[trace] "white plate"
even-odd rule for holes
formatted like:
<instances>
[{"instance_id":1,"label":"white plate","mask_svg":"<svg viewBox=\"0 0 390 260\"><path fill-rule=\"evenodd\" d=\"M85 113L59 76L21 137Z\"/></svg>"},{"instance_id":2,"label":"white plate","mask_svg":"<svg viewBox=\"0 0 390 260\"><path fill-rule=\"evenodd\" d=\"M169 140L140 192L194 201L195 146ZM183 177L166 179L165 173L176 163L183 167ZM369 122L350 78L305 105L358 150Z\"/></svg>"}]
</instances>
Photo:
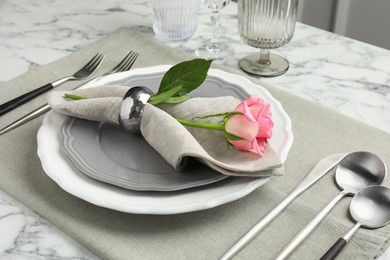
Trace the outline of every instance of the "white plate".
<instances>
[{"instance_id":1,"label":"white plate","mask_svg":"<svg viewBox=\"0 0 390 260\"><path fill-rule=\"evenodd\" d=\"M132 191L98 181L83 174L61 150L61 144L60 129L67 117L51 111L45 117L42 125L38 132L38 154L46 173L66 191L78 197L96 205L124 212L146 214L171 214L182 213L211 208L241 198L267 182L270 178L239 178L233 177L205 186L179 191L166 192L144 191ZM284 163L292 144L293 136L291 129L291 121L279 102L273 98L268 91L245 78L218 70L210 69L208 74L215 78L240 86L253 95L258 95L271 104L271 109L275 124L272 137L269 141ZM109 83L114 84L118 83L125 84L127 80L134 76L141 74L147 75L164 72L172 66L163 65L148 68L136 69L126 72L111 75L99 81L86 85L86 87L93 87Z\"/></svg>"}]
</instances>

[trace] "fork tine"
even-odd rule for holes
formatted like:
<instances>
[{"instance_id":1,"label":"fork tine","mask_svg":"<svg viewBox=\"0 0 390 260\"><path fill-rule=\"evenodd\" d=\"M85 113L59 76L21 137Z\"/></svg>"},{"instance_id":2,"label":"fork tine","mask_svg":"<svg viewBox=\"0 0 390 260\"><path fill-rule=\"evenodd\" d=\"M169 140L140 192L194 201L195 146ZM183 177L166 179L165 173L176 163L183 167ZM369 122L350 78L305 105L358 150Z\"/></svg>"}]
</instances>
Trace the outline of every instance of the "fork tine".
<instances>
[{"instance_id":1,"label":"fork tine","mask_svg":"<svg viewBox=\"0 0 390 260\"><path fill-rule=\"evenodd\" d=\"M94 71L99 65L103 59L104 56L102 54L98 53L83 67L86 69L90 71Z\"/></svg>"},{"instance_id":2,"label":"fork tine","mask_svg":"<svg viewBox=\"0 0 390 260\"><path fill-rule=\"evenodd\" d=\"M132 59L131 63L129 65L126 70L130 69L133 65L137 59L139 55L139 53L135 53L135 54Z\"/></svg>"},{"instance_id":3,"label":"fork tine","mask_svg":"<svg viewBox=\"0 0 390 260\"><path fill-rule=\"evenodd\" d=\"M82 68L83 69L89 68L96 60L98 60L101 55L102 54L98 53L94 55L92 59L87 62Z\"/></svg>"},{"instance_id":4,"label":"fork tine","mask_svg":"<svg viewBox=\"0 0 390 260\"><path fill-rule=\"evenodd\" d=\"M127 65L130 61L132 56L133 56L133 53L131 53L128 57L125 62L123 62L119 68L118 67L117 72L119 72L123 71L123 68L127 66Z\"/></svg>"},{"instance_id":5,"label":"fork tine","mask_svg":"<svg viewBox=\"0 0 390 260\"><path fill-rule=\"evenodd\" d=\"M131 51L115 66L112 70L112 72L115 72L120 71L121 67L125 64L130 57L132 55L133 51Z\"/></svg>"},{"instance_id":6,"label":"fork tine","mask_svg":"<svg viewBox=\"0 0 390 260\"><path fill-rule=\"evenodd\" d=\"M130 69L133 65L138 57L139 54L135 52L133 52L131 56L129 58L127 62L121 67L120 71L126 71Z\"/></svg>"},{"instance_id":7,"label":"fork tine","mask_svg":"<svg viewBox=\"0 0 390 260\"><path fill-rule=\"evenodd\" d=\"M104 57L104 55L97 53L93 58L78 71L72 76L76 78L77 79L84 78L89 76L89 75L95 71L95 70L100 64Z\"/></svg>"}]
</instances>

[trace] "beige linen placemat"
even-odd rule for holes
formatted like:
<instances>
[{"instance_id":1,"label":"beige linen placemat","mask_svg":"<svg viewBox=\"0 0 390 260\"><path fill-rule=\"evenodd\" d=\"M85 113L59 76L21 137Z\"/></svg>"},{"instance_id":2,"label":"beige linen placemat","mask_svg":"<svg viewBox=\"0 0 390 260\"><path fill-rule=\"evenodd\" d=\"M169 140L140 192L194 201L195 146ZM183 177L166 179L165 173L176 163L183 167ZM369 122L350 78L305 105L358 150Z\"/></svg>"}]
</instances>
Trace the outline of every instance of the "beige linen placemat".
<instances>
[{"instance_id":1,"label":"beige linen placemat","mask_svg":"<svg viewBox=\"0 0 390 260\"><path fill-rule=\"evenodd\" d=\"M184 214L160 216L127 214L95 206L65 192L44 173L36 153L37 147L36 133L42 121L42 116L0 137L0 188L40 214L93 251L104 259L217 259L240 237L264 215L286 196L321 158L333 153L363 150L374 152L381 156L390 166L390 135L265 84L260 84L265 87L280 101L292 120L295 140L285 165L285 175L281 177L274 177L266 184L242 199L208 210ZM176 50L157 43L128 29L123 28L104 37L99 41L65 58L50 64L36 68L13 80L0 86L0 104L25 92L59 77L72 72L98 51L107 54L107 59L99 71L103 72L120 60L128 50L132 49L140 52L140 57L135 66L142 67L160 64L173 64L191 57ZM338 191L334 182L334 172L327 175L298 198L270 225L238 255L236 259L273 259L283 247ZM292 255L291 259L318 259L338 237L346 232L354 224L348 215L349 197L342 200L301 247ZM371 259L379 253L390 235L390 226L375 230L360 229L337 259ZM1 127L44 103L44 96L35 100L1 118ZM78 83L70 83L60 88L68 89ZM215 66L231 72L240 73L231 69ZM385 185L390 187L390 182L387 178Z\"/></svg>"}]
</instances>

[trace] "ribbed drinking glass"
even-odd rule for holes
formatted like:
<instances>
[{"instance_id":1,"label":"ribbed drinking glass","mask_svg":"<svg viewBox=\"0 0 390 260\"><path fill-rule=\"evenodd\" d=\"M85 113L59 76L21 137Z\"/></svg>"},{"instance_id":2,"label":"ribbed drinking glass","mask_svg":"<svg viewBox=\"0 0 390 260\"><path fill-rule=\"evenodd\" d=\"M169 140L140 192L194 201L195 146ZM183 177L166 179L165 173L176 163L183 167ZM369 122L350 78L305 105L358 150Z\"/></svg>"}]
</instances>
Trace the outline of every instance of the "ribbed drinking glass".
<instances>
[{"instance_id":1,"label":"ribbed drinking glass","mask_svg":"<svg viewBox=\"0 0 390 260\"><path fill-rule=\"evenodd\" d=\"M160 38L164 40L183 40L191 37L195 32L197 28L197 16L200 3L199 0L149 0L150 6L153 12L154 21L153 25L153 29L156 35Z\"/></svg>"},{"instance_id":2,"label":"ribbed drinking glass","mask_svg":"<svg viewBox=\"0 0 390 260\"><path fill-rule=\"evenodd\" d=\"M289 68L289 64L287 60L279 55L270 52L270 49L274 49L283 46L289 42L294 34L298 4L298 0L238 0L238 23L240 36L245 43L249 45L260 49L260 54L251 54L240 60L239 63L241 69L251 74L267 77L271 77L280 75L286 72Z\"/></svg>"}]
</instances>

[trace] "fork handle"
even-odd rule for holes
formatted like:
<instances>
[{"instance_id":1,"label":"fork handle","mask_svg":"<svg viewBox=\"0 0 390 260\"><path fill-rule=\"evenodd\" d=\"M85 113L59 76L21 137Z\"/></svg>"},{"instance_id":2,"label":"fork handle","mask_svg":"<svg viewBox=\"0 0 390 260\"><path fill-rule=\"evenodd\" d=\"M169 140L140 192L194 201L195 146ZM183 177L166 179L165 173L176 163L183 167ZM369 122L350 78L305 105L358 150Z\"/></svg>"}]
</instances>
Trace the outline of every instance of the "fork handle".
<instances>
[{"instance_id":1,"label":"fork handle","mask_svg":"<svg viewBox=\"0 0 390 260\"><path fill-rule=\"evenodd\" d=\"M9 112L34 98L47 91L53 89L53 87L54 87L52 83L50 83L43 86L24 94L5 103L1 105L0 106L0 116L1 116Z\"/></svg>"}]
</instances>

